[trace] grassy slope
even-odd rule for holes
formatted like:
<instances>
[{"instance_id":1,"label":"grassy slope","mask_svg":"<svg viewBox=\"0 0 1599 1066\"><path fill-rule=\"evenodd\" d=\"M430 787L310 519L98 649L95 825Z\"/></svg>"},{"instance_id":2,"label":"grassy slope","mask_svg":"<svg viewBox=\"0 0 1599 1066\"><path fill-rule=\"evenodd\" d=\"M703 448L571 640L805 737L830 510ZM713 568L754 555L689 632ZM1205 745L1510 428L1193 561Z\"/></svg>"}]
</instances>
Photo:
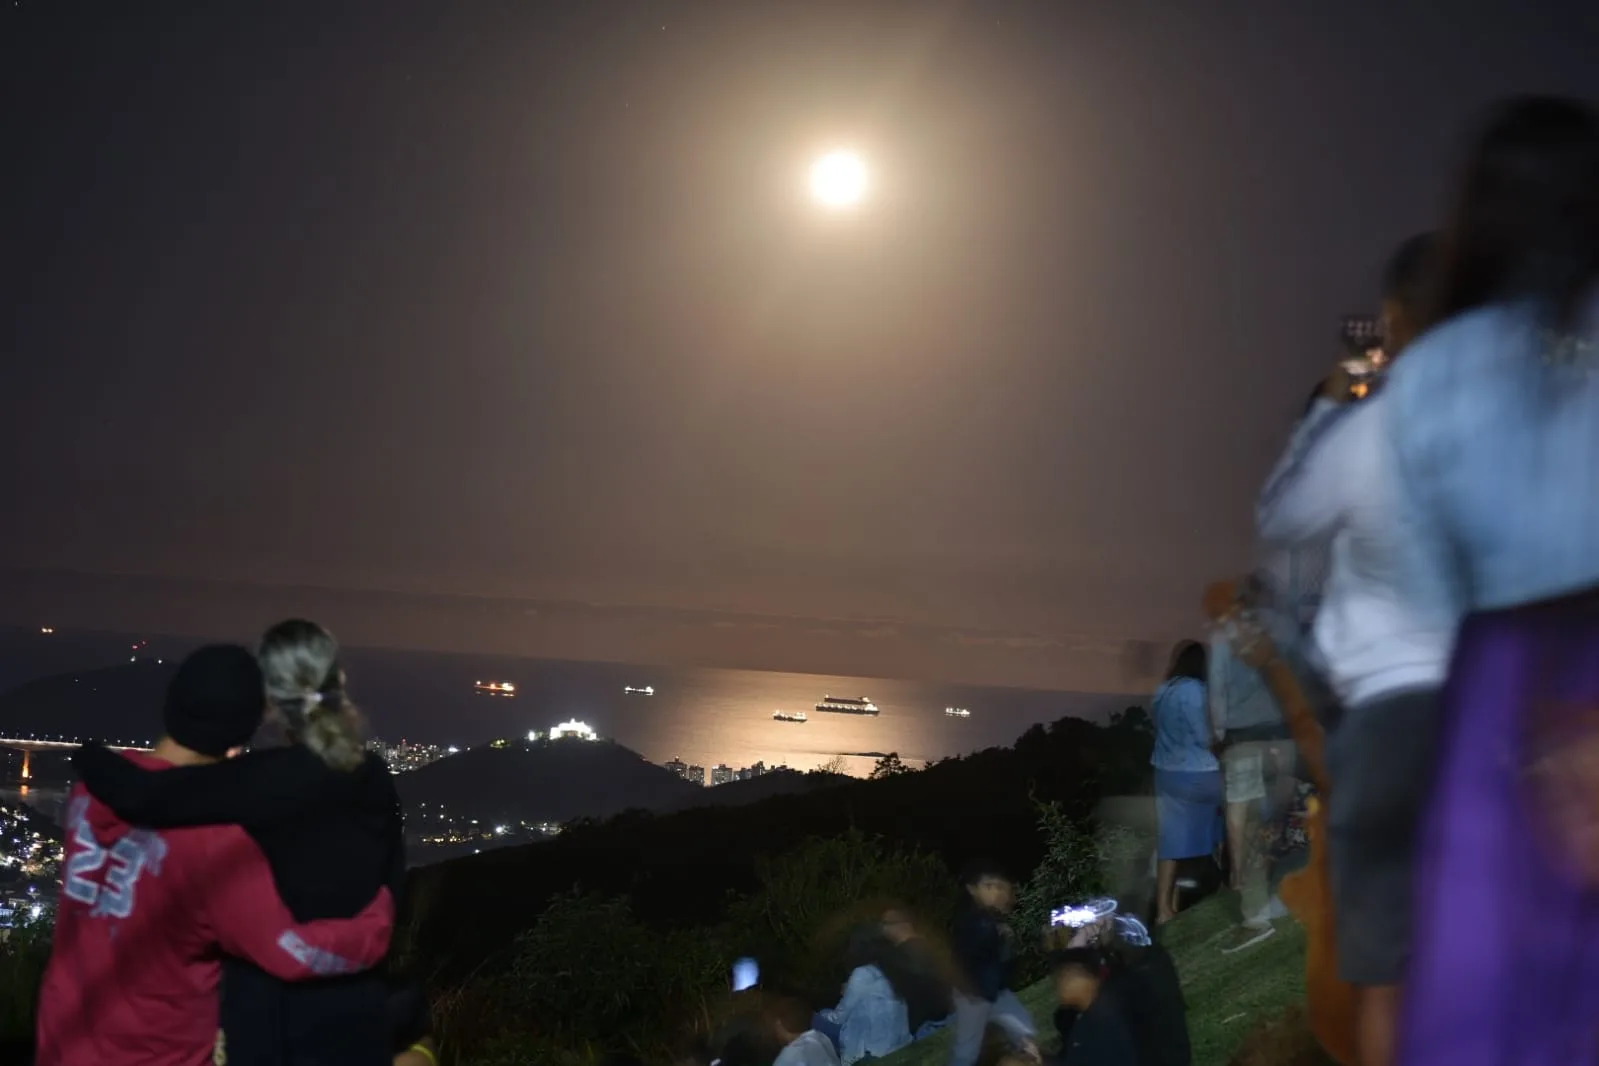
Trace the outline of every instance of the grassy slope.
<instances>
[{"instance_id":1,"label":"grassy slope","mask_svg":"<svg viewBox=\"0 0 1599 1066\"><path fill-rule=\"evenodd\" d=\"M1163 942L1175 959L1187 1000L1195 1066L1225 1066L1246 1034L1263 1018L1275 1016L1304 998L1304 940L1301 928L1291 918L1277 923L1278 934L1255 948L1229 956L1220 954L1219 945L1237 919L1236 896L1224 894L1194 906L1163 932ZM883 1066L941 1066L949 1060L949 1032L942 1032L882 1060ZM1052 1012L1051 991L1046 980L1019 992L1036 1020L1046 1027Z\"/></svg>"}]
</instances>

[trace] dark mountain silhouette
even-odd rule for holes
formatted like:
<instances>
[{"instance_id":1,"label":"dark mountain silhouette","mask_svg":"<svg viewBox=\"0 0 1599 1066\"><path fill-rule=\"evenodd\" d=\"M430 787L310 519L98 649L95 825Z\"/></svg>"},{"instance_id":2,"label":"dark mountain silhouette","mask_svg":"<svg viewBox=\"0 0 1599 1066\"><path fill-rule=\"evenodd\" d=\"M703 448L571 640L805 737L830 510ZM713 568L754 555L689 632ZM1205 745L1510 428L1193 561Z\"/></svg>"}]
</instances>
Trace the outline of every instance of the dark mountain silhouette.
<instances>
[{"instance_id":1,"label":"dark mountain silhouette","mask_svg":"<svg viewBox=\"0 0 1599 1066\"><path fill-rule=\"evenodd\" d=\"M685 810L699 807L736 806L757 802L773 796L804 793L850 782L856 780L848 775L817 771L808 773L786 768L778 768L754 778L729 782L715 787L698 789L696 795L688 796L662 810L667 811Z\"/></svg>"},{"instance_id":2,"label":"dark mountain silhouette","mask_svg":"<svg viewBox=\"0 0 1599 1066\"><path fill-rule=\"evenodd\" d=\"M691 801L705 791L615 742L567 739L495 741L446 758L397 778L397 785L408 812L417 812L425 802L431 809L443 808L454 816L513 822L565 822L580 818L606 818L629 809L662 810Z\"/></svg>"},{"instance_id":3,"label":"dark mountain silhouette","mask_svg":"<svg viewBox=\"0 0 1599 1066\"><path fill-rule=\"evenodd\" d=\"M143 658L120 665L58 674L29 682L0 696L0 736L81 739L93 738L115 742L146 743L160 736L164 694L177 665L170 659L163 662Z\"/></svg>"},{"instance_id":4,"label":"dark mountain silhouette","mask_svg":"<svg viewBox=\"0 0 1599 1066\"><path fill-rule=\"evenodd\" d=\"M1029 729L1012 748L995 748L879 780L859 780L741 804L700 806L658 816L635 809L603 823L582 822L547 842L500 849L415 869L408 877L403 924L413 928L419 966L447 978L504 965L517 935L532 925L554 895L574 889L626 896L639 919L652 926L683 929L723 919L730 893L755 889L760 857L782 853L810 837L834 837L854 829L942 857L954 870L977 856L988 856L1019 872L1034 868L1042 852L1037 801L1059 801L1071 818L1088 818L1102 796L1147 790L1152 727L1142 709L1131 709L1105 727L1072 717Z\"/></svg>"}]
</instances>

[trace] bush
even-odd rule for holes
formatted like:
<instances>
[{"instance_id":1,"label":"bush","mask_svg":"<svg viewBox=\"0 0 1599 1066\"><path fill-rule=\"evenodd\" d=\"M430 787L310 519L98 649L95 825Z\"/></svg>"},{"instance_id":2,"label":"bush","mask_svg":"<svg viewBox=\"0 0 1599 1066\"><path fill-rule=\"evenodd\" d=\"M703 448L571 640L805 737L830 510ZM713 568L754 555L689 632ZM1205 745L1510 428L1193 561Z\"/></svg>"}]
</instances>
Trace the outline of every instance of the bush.
<instances>
[{"instance_id":1,"label":"bush","mask_svg":"<svg viewBox=\"0 0 1599 1066\"><path fill-rule=\"evenodd\" d=\"M53 924L48 918L25 923L9 931L0 942L0 1044L27 1043L33 1038L37 1002L44 971L49 959L53 937Z\"/></svg>"},{"instance_id":2,"label":"bush","mask_svg":"<svg viewBox=\"0 0 1599 1066\"><path fill-rule=\"evenodd\" d=\"M888 849L882 840L853 829L840 837L814 838L776 859L763 857L757 864L759 890L732 905L728 921L737 952L758 957L766 974L780 974L786 990L818 1006L834 1004L846 975L844 957L851 930L858 924L878 920L890 902L909 907L928 928L941 928L950 919L954 880L941 860L917 851Z\"/></svg>"},{"instance_id":3,"label":"bush","mask_svg":"<svg viewBox=\"0 0 1599 1066\"><path fill-rule=\"evenodd\" d=\"M499 1005L534 1035L568 1047L648 1053L661 1051L684 1026L705 1015L707 998L728 981L730 960L718 930L658 931L640 925L626 899L573 892L555 899L533 928L518 938L512 970L500 981Z\"/></svg>"},{"instance_id":4,"label":"bush","mask_svg":"<svg viewBox=\"0 0 1599 1066\"><path fill-rule=\"evenodd\" d=\"M1134 832L1120 827L1100 827L1071 820L1059 803L1037 803L1040 830L1045 840L1045 855L1019 893L1016 911L1016 928L1021 930L1021 963L1030 980L1042 973L1045 934L1049 928L1050 911L1063 905L1096 896L1118 896L1125 892L1125 872L1131 855L1141 852L1143 843Z\"/></svg>"},{"instance_id":5,"label":"bush","mask_svg":"<svg viewBox=\"0 0 1599 1066\"><path fill-rule=\"evenodd\" d=\"M952 894L950 874L939 860L916 852L886 849L880 840L854 830L840 837L810 840L786 854L758 861L759 890L731 902L728 922L707 928L662 931L642 925L626 898L573 892L555 898L533 927L517 938L509 972L469 983L439 1003L440 1032L459 1060L476 1064L579 1063L609 1051L627 1051L645 1058L662 1058L688 1034L710 1032L731 1004L730 971L735 957L753 956L761 963L763 984L818 1006L834 1002L845 977L844 949L853 926L877 919L890 901L912 907L927 922L941 925L948 919Z\"/></svg>"}]
</instances>

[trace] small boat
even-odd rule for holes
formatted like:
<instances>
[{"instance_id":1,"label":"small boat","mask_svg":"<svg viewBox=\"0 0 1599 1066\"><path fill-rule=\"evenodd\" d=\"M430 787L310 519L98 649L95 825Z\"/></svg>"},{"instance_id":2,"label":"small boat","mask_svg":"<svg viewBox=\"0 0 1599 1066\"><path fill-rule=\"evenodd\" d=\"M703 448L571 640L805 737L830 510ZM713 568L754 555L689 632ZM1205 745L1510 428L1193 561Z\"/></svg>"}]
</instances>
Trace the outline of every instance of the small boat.
<instances>
[{"instance_id":1,"label":"small boat","mask_svg":"<svg viewBox=\"0 0 1599 1066\"><path fill-rule=\"evenodd\" d=\"M512 682L498 681L479 681L474 682L474 691L478 694L505 697L514 697L516 693L516 687Z\"/></svg>"},{"instance_id":2,"label":"small boat","mask_svg":"<svg viewBox=\"0 0 1599 1066\"><path fill-rule=\"evenodd\" d=\"M965 708L951 707L946 707L944 713L949 717L968 718L971 716L971 712Z\"/></svg>"},{"instance_id":3,"label":"small boat","mask_svg":"<svg viewBox=\"0 0 1599 1066\"><path fill-rule=\"evenodd\" d=\"M834 697L827 695L815 705L815 711L822 712L863 715L879 715L879 708L867 697Z\"/></svg>"},{"instance_id":4,"label":"small boat","mask_svg":"<svg viewBox=\"0 0 1599 1066\"><path fill-rule=\"evenodd\" d=\"M774 721L801 723L808 721L808 716L803 712L787 712L779 710L773 712L773 717Z\"/></svg>"},{"instance_id":5,"label":"small boat","mask_svg":"<svg viewBox=\"0 0 1599 1066\"><path fill-rule=\"evenodd\" d=\"M631 695L653 696L655 693L653 686L633 687L635 686L628 686L624 687L624 694Z\"/></svg>"}]
</instances>

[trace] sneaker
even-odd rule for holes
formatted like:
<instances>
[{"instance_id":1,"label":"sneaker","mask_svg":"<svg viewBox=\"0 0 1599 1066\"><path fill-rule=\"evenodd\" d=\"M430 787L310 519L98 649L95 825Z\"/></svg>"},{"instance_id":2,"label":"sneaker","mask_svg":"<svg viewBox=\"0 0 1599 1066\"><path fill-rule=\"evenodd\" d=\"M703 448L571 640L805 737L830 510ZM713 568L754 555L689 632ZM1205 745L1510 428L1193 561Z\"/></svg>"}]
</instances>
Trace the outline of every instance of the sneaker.
<instances>
[{"instance_id":1,"label":"sneaker","mask_svg":"<svg viewBox=\"0 0 1599 1066\"><path fill-rule=\"evenodd\" d=\"M1221 948L1221 954L1228 955L1237 953L1257 945L1275 935L1276 929L1271 925L1255 926L1240 924L1228 935Z\"/></svg>"},{"instance_id":2,"label":"sneaker","mask_svg":"<svg viewBox=\"0 0 1599 1066\"><path fill-rule=\"evenodd\" d=\"M1261 911L1256 914L1246 916L1243 924L1251 928L1258 928L1284 918L1289 917L1291 913L1278 895L1273 894L1268 903Z\"/></svg>"}]
</instances>

